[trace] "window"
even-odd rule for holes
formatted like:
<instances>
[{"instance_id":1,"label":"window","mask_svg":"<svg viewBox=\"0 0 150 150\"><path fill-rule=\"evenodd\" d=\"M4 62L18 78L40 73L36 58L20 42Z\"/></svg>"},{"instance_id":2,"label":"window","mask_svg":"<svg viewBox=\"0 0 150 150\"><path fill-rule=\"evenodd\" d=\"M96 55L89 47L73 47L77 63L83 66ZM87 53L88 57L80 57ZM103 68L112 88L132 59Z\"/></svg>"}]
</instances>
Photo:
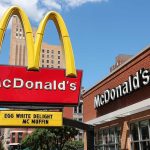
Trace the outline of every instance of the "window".
<instances>
[{"instance_id":1,"label":"window","mask_svg":"<svg viewBox=\"0 0 150 150\"><path fill-rule=\"evenodd\" d=\"M18 30L18 28L16 28L16 33Z\"/></svg>"},{"instance_id":2,"label":"window","mask_svg":"<svg viewBox=\"0 0 150 150\"><path fill-rule=\"evenodd\" d=\"M75 105L74 109L74 113L77 113L77 107Z\"/></svg>"},{"instance_id":3,"label":"window","mask_svg":"<svg viewBox=\"0 0 150 150\"><path fill-rule=\"evenodd\" d=\"M51 68L53 68L53 65L51 65Z\"/></svg>"},{"instance_id":4,"label":"window","mask_svg":"<svg viewBox=\"0 0 150 150\"><path fill-rule=\"evenodd\" d=\"M47 63L49 63L49 60L47 60Z\"/></svg>"},{"instance_id":5,"label":"window","mask_svg":"<svg viewBox=\"0 0 150 150\"><path fill-rule=\"evenodd\" d=\"M44 59L42 59L42 63L44 63Z\"/></svg>"},{"instance_id":6,"label":"window","mask_svg":"<svg viewBox=\"0 0 150 150\"><path fill-rule=\"evenodd\" d=\"M18 132L18 143L21 143L22 139L23 132L22 134L22 132Z\"/></svg>"},{"instance_id":7,"label":"window","mask_svg":"<svg viewBox=\"0 0 150 150\"><path fill-rule=\"evenodd\" d=\"M20 29L20 33L22 31L21 27Z\"/></svg>"},{"instance_id":8,"label":"window","mask_svg":"<svg viewBox=\"0 0 150 150\"><path fill-rule=\"evenodd\" d=\"M51 55L51 58L54 58L54 55Z\"/></svg>"},{"instance_id":9,"label":"window","mask_svg":"<svg viewBox=\"0 0 150 150\"><path fill-rule=\"evenodd\" d=\"M58 59L60 59L60 56L58 56Z\"/></svg>"},{"instance_id":10,"label":"window","mask_svg":"<svg viewBox=\"0 0 150 150\"><path fill-rule=\"evenodd\" d=\"M120 127L112 127L110 128L104 129L100 129L98 132L98 141L96 143L98 144L94 146L98 148L96 149L103 150L120 150L120 141L117 140L118 136L120 137Z\"/></svg>"},{"instance_id":11,"label":"window","mask_svg":"<svg viewBox=\"0 0 150 150\"><path fill-rule=\"evenodd\" d=\"M60 51L58 51L58 54L60 54Z\"/></svg>"},{"instance_id":12,"label":"window","mask_svg":"<svg viewBox=\"0 0 150 150\"><path fill-rule=\"evenodd\" d=\"M44 53L44 49L42 49L42 53Z\"/></svg>"},{"instance_id":13,"label":"window","mask_svg":"<svg viewBox=\"0 0 150 150\"><path fill-rule=\"evenodd\" d=\"M60 68L60 66L57 67Z\"/></svg>"},{"instance_id":14,"label":"window","mask_svg":"<svg viewBox=\"0 0 150 150\"><path fill-rule=\"evenodd\" d=\"M49 68L49 65L47 65L47 68Z\"/></svg>"},{"instance_id":15,"label":"window","mask_svg":"<svg viewBox=\"0 0 150 150\"><path fill-rule=\"evenodd\" d=\"M60 64L60 61L58 61L58 64Z\"/></svg>"},{"instance_id":16,"label":"window","mask_svg":"<svg viewBox=\"0 0 150 150\"><path fill-rule=\"evenodd\" d=\"M150 120L143 120L145 121L134 122L136 123L131 123L130 127L131 139L131 146L132 150L149 150L150 144Z\"/></svg>"},{"instance_id":17,"label":"window","mask_svg":"<svg viewBox=\"0 0 150 150\"><path fill-rule=\"evenodd\" d=\"M18 33L16 33L16 37L18 37Z\"/></svg>"},{"instance_id":18,"label":"window","mask_svg":"<svg viewBox=\"0 0 150 150\"><path fill-rule=\"evenodd\" d=\"M82 103L80 103L78 107L78 113L82 113Z\"/></svg>"},{"instance_id":19,"label":"window","mask_svg":"<svg viewBox=\"0 0 150 150\"><path fill-rule=\"evenodd\" d=\"M82 122L82 118L79 118L78 121L81 122Z\"/></svg>"},{"instance_id":20,"label":"window","mask_svg":"<svg viewBox=\"0 0 150 150\"><path fill-rule=\"evenodd\" d=\"M47 55L47 58L49 58L49 55Z\"/></svg>"},{"instance_id":21,"label":"window","mask_svg":"<svg viewBox=\"0 0 150 150\"><path fill-rule=\"evenodd\" d=\"M52 65L54 62L54 60L51 60Z\"/></svg>"},{"instance_id":22,"label":"window","mask_svg":"<svg viewBox=\"0 0 150 150\"><path fill-rule=\"evenodd\" d=\"M79 105L74 107L74 113L83 113L83 109L82 104L81 102Z\"/></svg>"},{"instance_id":23,"label":"window","mask_svg":"<svg viewBox=\"0 0 150 150\"><path fill-rule=\"evenodd\" d=\"M47 50L47 53L49 53L49 50Z\"/></svg>"},{"instance_id":24,"label":"window","mask_svg":"<svg viewBox=\"0 0 150 150\"><path fill-rule=\"evenodd\" d=\"M42 54L42 58L44 58L44 54Z\"/></svg>"},{"instance_id":25,"label":"window","mask_svg":"<svg viewBox=\"0 0 150 150\"><path fill-rule=\"evenodd\" d=\"M12 143L15 143L15 133L12 133Z\"/></svg>"},{"instance_id":26,"label":"window","mask_svg":"<svg viewBox=\"0 0 150 150\"><path fill-rule=\"evenodd\" d=\"M54 50L51 50L52 55L54 52Z\"/></svg>"},{"instance_id":27,"label":"window","mask_svg":"<svg viewBox=\"0 0 150 150\"><path fill-rule=\"evenodd\" d=\"M44 65L41 66L44 67Z\"/></svg>"}]
</instances>

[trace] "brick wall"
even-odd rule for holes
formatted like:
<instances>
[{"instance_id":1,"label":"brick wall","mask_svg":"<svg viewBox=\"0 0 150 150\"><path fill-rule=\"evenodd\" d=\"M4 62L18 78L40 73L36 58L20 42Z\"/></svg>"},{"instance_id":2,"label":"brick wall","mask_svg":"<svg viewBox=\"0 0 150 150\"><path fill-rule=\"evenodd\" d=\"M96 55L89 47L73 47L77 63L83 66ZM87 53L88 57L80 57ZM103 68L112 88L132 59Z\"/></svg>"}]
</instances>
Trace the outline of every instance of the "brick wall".
<instances>
[{"instance_id":1,"label":"brick wall","mask_svg":"<svg viewBox=\"0 0 150 150\"><path fill-rule=\"evenodd\" d=\"M139 90L129 94L129 95L122 97L119 99L113 101L103 106L96 110L94 108L94 97L99 94L103 94L103 93L105 90L114 88L121 84L125 81L127 81L129 76L132 75L133 75L139 70L143 68L147 69L150 68L150 48L148 48L142 52L124 65L111 74L103 80L98 84L93 87L83 95L83 104L84 114L83 112L84 122L86 122L87 121L103 115L111 112L116 110L130 105L143 100L150 97L150 92L149 94L150 88L150 86L144 87Z\"/></svg>"}]
</instances>

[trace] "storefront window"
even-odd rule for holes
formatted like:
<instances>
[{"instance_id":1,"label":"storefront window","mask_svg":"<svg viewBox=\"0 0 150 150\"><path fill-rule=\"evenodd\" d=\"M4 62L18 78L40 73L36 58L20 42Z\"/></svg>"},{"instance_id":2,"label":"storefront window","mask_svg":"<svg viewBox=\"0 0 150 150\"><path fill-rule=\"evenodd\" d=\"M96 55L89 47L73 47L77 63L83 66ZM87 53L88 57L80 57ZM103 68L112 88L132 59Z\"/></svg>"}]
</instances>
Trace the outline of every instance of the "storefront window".
<instances>
[{"instance_id":1,"label":"storefront window","mask_svg":"<svg viewBox=\"0 0 150 150\"><path fill-rule=\"evenodd\" d=\"M138 126L138 123L134 123L132 124L131 125L131 131L132 137L132 141L136 141L139 140Z\"/></svg>"},{"instance_id":2,"label":"storefront window","mask_svg":"<svg viewBox=\"0 0 150 150\"><path fill-rule=\"evenodd\" d=\"M96 146L97 150L120 150L120 139L119 141L120 135L120 127L111 127L113 128L101 129L98 131L98 145Z\"/></svg>"},{"instance_id":3,"label":"storefront window","mask_svg":"<svg viewBox=\"0 0 150 150\"><path fill-rule=\"evenodd\" d=\"M140 129L142 141L143 140L149 139L149 124L148 120L146 121L141 121L140 124Z\"/></svg>"},{"instance_id":4,"label":"storefront window","mask_svg":"<svg viewBox=\"0 0 150 150\"><path fill-rule=\"evenodd\" d=\"M141 121L133 123L130 125L131 135L131 144L132 150L149 150L150 146L150 120L143 120L145 121Z\"/></svg>"},{"instance_id":5,"label":"storefront window","mask_svg":"<svg viewBox=\"0 0 150 150\"><path fill-rule=\"evenodd\" d=\"M103 134L102 130L99 130L98 135L98 144L103 144Z\"/></svg>"},{"instance_id":6,"label":"storefront window","mask_svg":"<svg viewBox=\"0 0 150 150\"><path fill-rule=\"evenodd\" d=\"M115 128L111 128L110 130L109 139L109 143L115 143Z\"/></svg>"},{"instance_id":7,"label":"storefront window","mask_svg":"<svg viewBox=\"0 0 150 150\"><path fill-rule=\"evenodd\" d=\"M108 138L109 140L109 133L108 135L109 131L110 130L106 129L103 131L103 138L104 144L108 144L109 142Z\"/></svg>"}]
</instances>

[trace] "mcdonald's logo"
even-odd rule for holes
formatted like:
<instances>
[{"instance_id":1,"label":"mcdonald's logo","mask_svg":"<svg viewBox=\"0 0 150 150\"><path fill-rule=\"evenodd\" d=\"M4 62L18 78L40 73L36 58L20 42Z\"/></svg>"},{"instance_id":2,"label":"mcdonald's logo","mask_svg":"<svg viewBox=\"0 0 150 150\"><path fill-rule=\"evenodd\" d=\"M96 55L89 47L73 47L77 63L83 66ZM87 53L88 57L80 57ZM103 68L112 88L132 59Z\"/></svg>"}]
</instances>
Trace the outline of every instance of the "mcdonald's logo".
<instances>
[{"instance_id":1,"label":"mcdonald's logo","mask_svg":"<svg viewBox=\"0 0 150 150\"><path fill-rule=\"evenodd\" d=\"M12 6L5 12L0 21L0 46L2 46L4 35L8 25L10 19L13 15L17 15L20 19L24 29L25 33L27 49L28 57L28 70L24 67L9 66L1 65L0 68L0 105L15 105L21 104L44 105L74 105L78 104L78 101L80 93L81 82L82 74L82 70L76 70L75 65L73 52L71 43L69 35L65 24L61 15L56 12L52 11L47 13L40 23L40 24L36 33L35 42L34 40L31 26L28 18L23 9L17 6ZM45 28L46 25L49 20L52 20L55 24L62 44L62 48L64 51L65 56L66 70L60 69L62 70L53 69L39 68L39 64L41 47L42 42Z\"/></svg>"},{"instance_id":2,"label":"mcdonald's logo","mask_svg":"<svg viewBox=\"0 0 150 150\"><path fill-rule=\"evenodd\" d=\"M65 55L66 69L66 76L72 77L76 77L76 71L75 67L73 51L72 52L72 47L69 35L65 24L61 15L56 12L52 11L47 13L40 23L40 24L36 33L35 41L34 42L33 36L32 29L28 18L26 14L23 10L23 9L17 6L11 6L4 14L0 22L0 47L2 44L3 40L6 29L10 19L13 15L17 15L19 17L24 28L26 40L27 47L28 53L28 70L39 70L39 63L41 46L43 38L45 28L48 21L51 20L55 23L57 29L62 45Z\"/></svg>"}]
</instances>

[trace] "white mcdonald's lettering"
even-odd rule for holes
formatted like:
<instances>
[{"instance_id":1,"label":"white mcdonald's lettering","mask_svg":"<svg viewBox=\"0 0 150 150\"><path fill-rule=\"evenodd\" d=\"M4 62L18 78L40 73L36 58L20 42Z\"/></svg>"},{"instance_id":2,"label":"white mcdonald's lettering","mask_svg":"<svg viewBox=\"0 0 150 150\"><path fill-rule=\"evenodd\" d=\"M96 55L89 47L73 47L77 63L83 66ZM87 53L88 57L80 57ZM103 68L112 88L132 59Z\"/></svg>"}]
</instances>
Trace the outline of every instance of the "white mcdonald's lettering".
<instances>
[{"instance_id":1,"label":"white mcdonald's lettering","mask_svg":"<svg viewBox=\"0 0 150 150\"><path fill-rule=\"evenodd\" d=\"M56 80L50 81L52 82L46 81L47 82L37 81L24 81L23 79L19 78L15 78L12 80L8 79L2 80L0 82L0 86L1 84L0 88L2 87L7 88L11 88L20 89L25 87L26 88L30 90L30 89L43 90L43 89L46 90L58 90L65 91L68 86L69 90L74 91L78 88L77 87L76 83L75 83L68 81L63 81L59 82Z\"/></svg>"},{"instance_id":2,"label":"white mcdonald's lettering","mask_svg":"<svg viewBox=\"0 0 150 150\"><path fill-rule=\"evenodd\" d=\"M102 106L110 102L110 101L114 101L114 100L126 95L136 90L137 90L143 86L149 85L150 83L150 70L148 69L142 69L135 73L135 76L129 76L128 81L126 81L120 85L119 85L116 87L110 90L106 90L103 94L99 94L94 97L94 107L97 108Z\"/></svg>"}]
</instances>

